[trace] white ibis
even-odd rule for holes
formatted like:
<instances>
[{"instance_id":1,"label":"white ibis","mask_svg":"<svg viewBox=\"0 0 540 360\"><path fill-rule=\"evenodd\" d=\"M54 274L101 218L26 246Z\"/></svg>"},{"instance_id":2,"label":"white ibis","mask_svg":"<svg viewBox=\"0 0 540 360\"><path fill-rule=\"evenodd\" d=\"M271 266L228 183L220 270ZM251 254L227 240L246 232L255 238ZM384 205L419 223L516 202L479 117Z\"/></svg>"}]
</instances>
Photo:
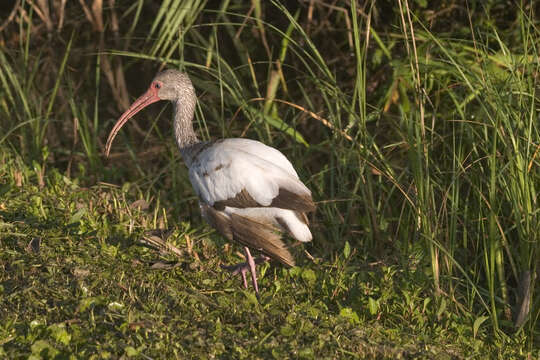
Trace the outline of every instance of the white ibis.
<instances>
[{"instance_id":1,"label":"white ibis","mask_svg":"<svg viewBox=\"0 0 540 360\"><path fill-rule=\"evenodd\" d=\"M106 146L106 153L108 157L113 140L120 129L131 117L150 104L162 100L172 101L174 108L174 127L176 140L183 158L189 169L189 177L194 190L199 198L202 215L221 235L244 246L246 262L231 266L221 266L234 274L241 274L244 287L247 288L246 273L249 268L255 292L259 295L255 265L273 258L287 266L294 266L295 262L287 247L281 238L284 233L301 242L309 242L312 238L308 225L307 213L315 210L310 191L300 180L292 165L281 152L258 141L239 138L224 139L205 142L199 141L192 124L196 102L196 95L191 81L185 73L170 69L157 74L147 91L133 103L129 109L122 115L114 126L108 138ZM262 252L262 256L254 259L250 252L250 248Z\"/></svg>"}]
</instances>

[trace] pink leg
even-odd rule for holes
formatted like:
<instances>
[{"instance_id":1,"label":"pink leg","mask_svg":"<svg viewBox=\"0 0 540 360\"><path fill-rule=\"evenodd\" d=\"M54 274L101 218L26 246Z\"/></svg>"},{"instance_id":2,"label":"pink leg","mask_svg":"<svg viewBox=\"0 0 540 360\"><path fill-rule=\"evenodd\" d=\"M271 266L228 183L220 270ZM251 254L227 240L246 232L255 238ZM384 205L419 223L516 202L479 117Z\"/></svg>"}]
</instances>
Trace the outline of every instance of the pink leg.
<instances>
[{"instance_id":1,"label":"pink leg","mask_svg":"<svg viewBox=\"0 0 540 360\"><path fill-rule=\"evenodd\" d=\"M251 255L248 247L243 248L245 251L247 262L248 263L251 275L252 281L253 286L257 295L258 295L258 287L256 273L256 267L255 262L252 256Z\"/></svg>"},{"instance_id":2,"label":"pink leg","mask_svg":"<svg viewBox=\"0 0 540 360\"><path fill-rule=\"evenodd\" d=\"M233 275L240 274L242 278L243 282L244 288L248 288L247 287L246 271L250 270L252 277L252 283L258 296L258 286L256 276L256 271L255 269L256 265L270 260L270 258L264 255L260 257L254 259L251 255L249 249L245 246L246 261L235 265L221 265L221 268L228 271Z\"/></svg>"},{"instance_id":3,"label":"pink leg","mask_svg":"<svg viewBox=\"0 0 540 360\"><path fill-rule=\"evenodd\" d=\"M248 287L246 277L247 268L245 267L243 267L240 271L243 282L243 285L246 290Z\"/></svg>"}]
</instances>

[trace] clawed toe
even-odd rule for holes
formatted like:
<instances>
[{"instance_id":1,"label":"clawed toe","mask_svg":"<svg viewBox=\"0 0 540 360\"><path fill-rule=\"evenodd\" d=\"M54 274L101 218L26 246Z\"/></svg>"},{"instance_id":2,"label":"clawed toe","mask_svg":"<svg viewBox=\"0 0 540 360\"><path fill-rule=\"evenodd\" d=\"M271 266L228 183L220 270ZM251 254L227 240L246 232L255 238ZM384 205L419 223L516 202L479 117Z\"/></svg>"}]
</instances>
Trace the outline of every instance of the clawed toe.
<instances>
[{"instance_id":1,"label":"clawed toe","mask_svg":"<svg viewBox=\"0 0 540 360\"><path fill-rule=\"evenodd\" d=\"M255 259L251 255L248 248L246 246L245 250L246 256L247 261L233 265L221 265L221 268L229 272L234 275L240 274L242 278L244 287L247 289L247 283L246 274L249 269L250 273L251 271L252 283L255 290L258 296L258 286L257 282L255 266L258 264L268 261L270 258L264 255Z\"/></svg>"},{"instance_id":2,"label":"clawed toe","mask_svg":"<svg viewBox=\"0 0 540 360\"><path fill-rule=\"evenodd\" d=\"M249 264L245 262L234 265L221 265L221 268L228 271L233 275L235 275L240 274L242 278L244 288L247 289L247 285L246 272L247 272L249 268Z\"/></svg>"},{"instance_id":3,"label":"clawed toe","mask_svg":"<svg viewBox=\"0 0 540 360\"><path fill-rule=\"evenodd\" d=\"M220 265L221 268L228 271L229 272L233 275L236 275L243 271L247 271L249 266L246 262L242 262L234 265Z\"/></svg>"}]
</instances>

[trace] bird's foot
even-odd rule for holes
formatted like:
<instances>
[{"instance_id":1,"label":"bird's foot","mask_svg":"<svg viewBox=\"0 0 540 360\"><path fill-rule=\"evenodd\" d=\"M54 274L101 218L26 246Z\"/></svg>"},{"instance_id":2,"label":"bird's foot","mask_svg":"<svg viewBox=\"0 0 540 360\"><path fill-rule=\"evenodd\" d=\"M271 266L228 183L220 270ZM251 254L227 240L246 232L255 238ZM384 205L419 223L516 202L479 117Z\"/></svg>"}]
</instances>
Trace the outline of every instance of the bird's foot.
<instances>
[{"instance_id":1,"label":"bird's foot","mask_svg":"<svg viewBox=\"0 0 540 360\"><path fill-rule=\"evenodd\" d=\"M242 278L243 282L244 288L247 288L246 272L249 270L249 265L247 262L243 262L238 264L232 265L221 265L221 268L229 272L233 275L235 275L240 274Z\"/></svg>"},{"instance_id":2,"label":"bird's foot","mask_svg":"<svg viewBox=\"0 0 540 360\"><path fill-rule=\"evenodd\" d=\"M221 265L221 268L228 271L233 275L240 274L242 278L244 287L246 290L248 286L247 283L246 274L248 270L251 272L252 282L254 288L258 297L258 287L256 275L256 265L263 263L271 259L265 255L261 256L254 259L251 255L248 248L245 248L246 258L247 261L233 265Z\"/></svg>"}]
</instances>

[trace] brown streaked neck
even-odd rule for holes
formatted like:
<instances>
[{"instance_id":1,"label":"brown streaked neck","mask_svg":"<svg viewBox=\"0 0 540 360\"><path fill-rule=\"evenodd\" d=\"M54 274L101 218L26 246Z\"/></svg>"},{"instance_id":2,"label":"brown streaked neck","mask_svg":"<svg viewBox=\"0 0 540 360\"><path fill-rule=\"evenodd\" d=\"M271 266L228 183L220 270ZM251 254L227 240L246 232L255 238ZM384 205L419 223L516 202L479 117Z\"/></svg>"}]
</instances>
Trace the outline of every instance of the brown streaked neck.
<instances>
[{"instance_id":1,"label":"brown streaked neck","mask_svg":"<svg viewBox=\"0 0 540 360\"><path fill-rule=\"evenodd\" d=\"M194 130L192 122L194 115L196 98L193 93L188 93L186 97L180 96L177 100L173 102L174 110L174 127L176 140L181 153L185 160L190 163L190 155L192 147L200 142Z\"/></svg>"}]
</instances>

